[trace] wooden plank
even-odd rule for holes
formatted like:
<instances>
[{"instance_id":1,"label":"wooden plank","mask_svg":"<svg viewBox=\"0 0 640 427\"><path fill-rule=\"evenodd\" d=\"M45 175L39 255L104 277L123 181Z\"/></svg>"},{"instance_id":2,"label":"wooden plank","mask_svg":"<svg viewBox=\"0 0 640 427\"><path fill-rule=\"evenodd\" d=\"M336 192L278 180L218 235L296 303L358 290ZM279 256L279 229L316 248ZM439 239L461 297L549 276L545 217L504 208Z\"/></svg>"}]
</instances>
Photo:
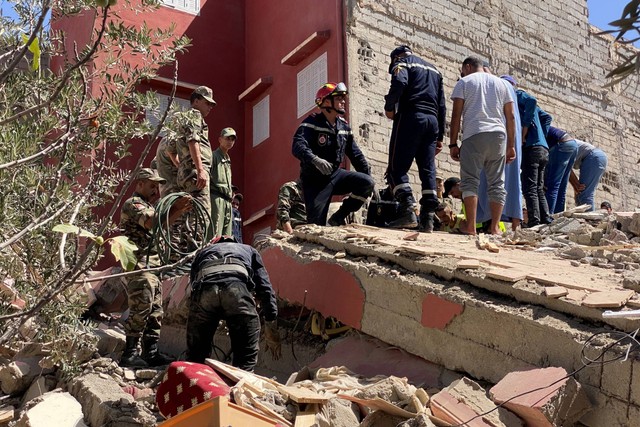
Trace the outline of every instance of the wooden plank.
<instances>
[{"instance_id":1,"label":"wooden plank","mask_svg":"<svg viewBox=\"0 0 640 427\"><path fill-rule=\"evenodd\" d=\"M480 268L480 261L476 259L467 259L465 260L459 260L457 264L456 265L456 269L475 269Z\"/></svg>"},{"instance_id":2,"label":"wooden plank","mask_svg":"<svg viewBox=\"0 0 640 427\"><path fill-rule=\"evenodd\" d=\"M288 427L293 427L293 424L271 409L256 399L250 397L249 399L252 405L264 413L268 416L275 419L279 422Z\"/></svg>"},{"instance_id":3,"label":"wooden plank","mask_svg":"<svg viewBox=\"0 0 640 427\"><path fill-rule=\"evenodd\" d=\"M290 399L297 403L325 403L330 399L309 389L303 387L287 386L279 386L278 391L289 396Z\"/></svg>"},{"instance_id":4,"label":"wooden plank","mask_svg":"<svg viewBox=\"0 0 640 427\"><path fill-rule=\"evenodd\" d=\"M597 292L587 295L582 302L582 306L591 307L605 308L616 307L620 307L626 304L629 299L635 295L635 291L631 290L625 290L623 291L609 291Z\"/></svg>"},{"instance_id":5,"label":"wooden plank","mask_svg":"<svg viewBox=\"0 0 640 427\"><path fill-rule=\"evenodd\" d=\"M340 398L351 401L363 406L376 410L380 410L388 414L404 418L414 418L419 414L410 412L396 406L391 403L380 398L368 399L362 399L347 395L341 394L337 394ZM426 413L429 419L438 427L451 427L451 424L443 420L428 413Z\"/></svg>"},{"instance_id":6,"label":"wooden plank","mask_svg":"<svg viewBox=\"0 0 640 427\"><path fill-rule=\"evenodd\" d=\"M598 292L602 289L592 286L571 282L561 277L557 276L547 276L543 273L531 273L527 275L527 279L536 281L540 284L544 285L548 285L561 286L570 289L574 289L592 292Z\"/></svg>"},{"instance_id":7,"label":"wooden plank","mask_svg":"<svg viewBox=\"0 0 640 427\"><path fill-rule=\"evenodd\" d=\"M208 358L204 360L206 364L218 372L224 375L237 383L243 378L246 382L259 390L265 388L276 390L281 384L271 379L252 373L243 370L213 359Z\"/></svg>"},{"instance_id":8,"label":"wooden plank","mask_svg":"<svg viewBox=\"0 0 640 427\"><path fill-rule=\"evenodd\" d=\"M469 260L474 259L486 263L486 264L502 268L515 268L516 265L503 262L495 261L491 259L485 257L468 255L462 254L457 254L456 256L461 259Z\"/></svg>"},{"instance_id":9,"label":"wooden plank","mask_svg":"<svg viewBox=\"0 0 640 427\"><path fill-rule=\"evenodd\" d=\"M516 282L527 278L527 273L514 269L508 269L492 268L486 272L486 277L493 278L509 282Z\"/></svg>"},{"instance_id":10,"label":"wooden plank","mask_svg":"<svg viewBox=\"0 0 640 427\"><path fill-rule=\"evenodd\" d=\"M316 412L308 411L303 411L305 412L300 412L296 415L294 427L311 427L316 425Z\"/></svg>"},{"instance_id":11,"label":"wooden plank","mask_svg":"<svg viewBox=\"0 0 640 427\"><path fill-rule=\"evenodd\" d=\"M548 286L550 287L545 287L544 292L547 297L553 298L557 298L568 295L568 293L569 293L567 289L561 286Z\"/></svg>"}]
</instances>

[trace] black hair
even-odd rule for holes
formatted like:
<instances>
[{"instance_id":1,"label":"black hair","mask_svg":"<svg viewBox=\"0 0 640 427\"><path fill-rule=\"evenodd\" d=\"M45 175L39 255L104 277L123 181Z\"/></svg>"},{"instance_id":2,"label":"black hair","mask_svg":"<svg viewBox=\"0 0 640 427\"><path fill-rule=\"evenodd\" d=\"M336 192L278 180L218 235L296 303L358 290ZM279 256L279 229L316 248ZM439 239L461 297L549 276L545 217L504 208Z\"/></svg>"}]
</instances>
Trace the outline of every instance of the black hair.
<instances>
[{"instance_id":1,"label":"black hair","mask_svg":"<svg viewBox=\"0 0 640 427\"><path fill-rule=\"evenodd\" d=\"M463 66L466 65L470 65L475 68L477 69L482 67L483 65L483 61L477 57L471 56L465 59L462 64Z\"/></svg>"}]
</instances>

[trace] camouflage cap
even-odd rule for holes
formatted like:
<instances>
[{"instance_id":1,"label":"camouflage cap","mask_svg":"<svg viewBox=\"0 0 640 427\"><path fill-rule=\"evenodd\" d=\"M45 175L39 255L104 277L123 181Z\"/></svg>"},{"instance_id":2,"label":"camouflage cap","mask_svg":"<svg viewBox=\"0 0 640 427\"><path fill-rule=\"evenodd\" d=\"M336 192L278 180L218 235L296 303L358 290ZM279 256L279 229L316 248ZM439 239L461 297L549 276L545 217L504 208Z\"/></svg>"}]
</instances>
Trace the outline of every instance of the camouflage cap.
<instances>
[{"instance_id":1,"label":"camouflage cap","mask_svg":"<svg viewBox=\"0 0 640 427\"><path fill-rule=\"evenodd\" d=\"M200 86L195 89L193 93L201 96L207 101L215 106L216 102L213 98L213 93L212 89L206 86Z\"/></svg>"},{"instance_id":2,"label":"camouflage cap","mask_svg":"<svg viewBox=\"0 0 640 427\"><path fill-rule=\"evenodd\" d=\"M220 134L221 137L231 137L229 136L237 137L236 131L232 128L231 127L227 127L223 129L222 130Z\"/></svg>"},{"instance_id":3,"label":"camouflage cap","mask_svg":"<svg viewBox=\"0 0 640 427\"><path fill-rule=\"evenodd\" d=\"M155 169L147 168L141 168L137 175L137 179L142 180L142 179L146 179L152 181L158 182L162 184L166 183L166 180L158 175L158 173Z\"/></svg>"}]
</instances>

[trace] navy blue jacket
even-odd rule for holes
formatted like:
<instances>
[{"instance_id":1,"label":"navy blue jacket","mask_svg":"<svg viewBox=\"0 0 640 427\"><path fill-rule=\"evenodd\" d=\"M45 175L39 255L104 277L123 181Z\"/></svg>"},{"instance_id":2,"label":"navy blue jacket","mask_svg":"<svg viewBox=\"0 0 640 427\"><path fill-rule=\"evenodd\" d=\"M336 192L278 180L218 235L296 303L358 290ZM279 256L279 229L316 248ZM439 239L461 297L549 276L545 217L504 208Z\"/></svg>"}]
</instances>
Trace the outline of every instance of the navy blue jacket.
<instances>
[{"instance_id":1,"label":"navy blue jacket","mask_svg":"<svg viewBox=\"0 0 640 427\"><path fill-rule=\"evenodd\" d=\"M549 148L551 148L558 144L567 133L567 132L561 129L551 126L550 126L547 133L546 138Z\"/></svg>"},{"instance_id":2,"label":"navy blue jacket","mask_svg":"<svg viewBox=\"0 0 640 427\"><path fill-rule=\"evenodd\" d=\"M192 265L190 276L190 282L193 285L200 270L207 261L218 259L232 258L235 263L241 264L246 268L250 279L248 284L246 278L239 272L232 271L216 273L205 278L204 282L223 282L229 280L241 281L246 283L249 291L254 291L259 299L267 321L275 320L277 316L277 310L276 297L269 279L269 277L260 255L254 248L248 245L244 244L229 242L221 242L210 245L199 252L196 256Z\"/></svg>"},{"instance_id":3,"label":"navy blue jacket","mask_svg":"<svg viewBox=\"0 0 640 427\"><path fill-rule=\"evenodd\" d=\"M442 74L433 65L414 55L410 55L399 60L391 69L392 78L389 92L385 97L385 111L394 111L399 113L411 111L419 111L437 116L439 129L437 139L440 142L444 136L446 112L446 100L444 95Z\"/></svg>"},{"instance_id":4,"label":"navy blue jacket","mask_svg":"<svg viewBox=\"0 0 640 427\"><path fill-rule=\"evenodd\" d=\"M292 151L293 155L300 160L301 168L301 176L308 179L327 180L325 176L321 174L311 162L315 155L333 164L334 173L340 166L346 154L356 171L369 174L370 168L364 155L356 143L351 129L346 121L339 117L336 122L335 129L321 112L312 114L303 121L298 128L293 138Z\"/></svg>"}]
</instances>

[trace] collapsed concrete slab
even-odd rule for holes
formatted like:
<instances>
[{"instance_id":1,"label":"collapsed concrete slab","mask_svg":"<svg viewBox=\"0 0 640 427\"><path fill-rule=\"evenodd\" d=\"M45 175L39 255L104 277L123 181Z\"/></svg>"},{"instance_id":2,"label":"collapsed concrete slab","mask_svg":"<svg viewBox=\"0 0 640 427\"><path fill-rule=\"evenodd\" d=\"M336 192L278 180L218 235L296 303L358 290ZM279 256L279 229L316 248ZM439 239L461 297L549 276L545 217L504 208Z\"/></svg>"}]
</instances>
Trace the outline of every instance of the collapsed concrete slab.
<instances>
[{"instance_id":1,"label":"collapsed concrete slab","mask_svg":"<svg viewBox=\"0 0 640 427\"><path fill-rule=\"evenodd\" d=\"M523 252L515 248L502 247L499 256L476 250L475 242L464 237L439 234L421 235L416 242L402 241L403 232L390 230L378 231L359 227L295 229L293 238L269 239L261 244L261 252L275 288L280 298L315 309L325 316L331 316L367 334L448 369L467 373L480 380L496 383L510 372L554 365L571 372L582 367L581 353L585 342L607 324L617 330L635 330L639 323L633 319L606 319L601 316L604 309L584 306L581 301L589 294L622 290L622 275L603 274L603 270L585 264L578 268L550 253ZM631 398L631 389L640 388L640 379L630 374L639 362L631 358L622 370L613 373L608 365L585 368L576 374L596 408L580 419L587 426L603 426L600 421L608 416L615 419L639 409L638 403ZM594 356L614 339L605 336L587 346L586 351ZM567 288L567 296L546 297L544 289L560 283ZM458 262L465 259L479 260L479 268L457 269ZM486 272L497 270L511 273L490 278ZM624 354L624 348L613 346L613 354Z\"/></svg>"}]
</instances>

